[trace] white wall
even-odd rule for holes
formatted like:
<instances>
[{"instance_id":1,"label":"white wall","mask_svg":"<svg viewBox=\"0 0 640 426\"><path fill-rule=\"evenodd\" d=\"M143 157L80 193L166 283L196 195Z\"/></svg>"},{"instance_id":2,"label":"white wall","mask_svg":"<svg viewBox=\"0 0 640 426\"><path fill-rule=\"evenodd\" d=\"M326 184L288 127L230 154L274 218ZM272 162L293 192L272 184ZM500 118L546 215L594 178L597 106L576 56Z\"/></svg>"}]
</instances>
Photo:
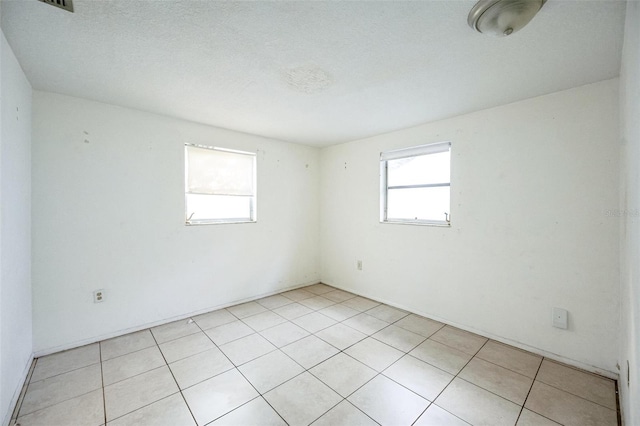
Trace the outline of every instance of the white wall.
<instances>
[{"instance_id":1,"label":"white wall","mask_svg":"<svg viewBox=\"0 0 640 426\"><path fill-rule=\"evenodd\" d=\"M31 251L31 233L30 229L31 207L31 87L5 38L3 33L0 42L1 59L0 74L1 122L0 129L0 378L0 425L8 424L13 408L32 358Z\"/></svg>"},{"instance_id":2,"label":"white wall","mask_svg":"<svg viewBox=\"0 0 640 426\"><path fill-rule=\"evenodd\" d=\"M618 79L614 79L475 113L328 148L322 150L321 215L322 281L487 335L585 367L611 375L616 373L619 318L618 219L606 216L605 211L618 208ZM441 141L452 141L452 228L379 223L379 155L381 151ZM565 331L551 327L551 307L563 307L570 312L570 329ZM356 260L363 260L363 271L357 271Z\"/></svg>"},{"instance_id":3,"label":"white wall","mask_svg":"<svg viewBox=\"0 0 640 426\"><path fill-rule=\"evenodd\" d=\"M625 34L620 81L622 160L620 221L622 234L621 243L621 347L620 356L621 371L619 384L621 408L626 425L640 425L640 200L640 3L631 0L627 5ZM630 370L626 367L629 362Z\"/></svg>"},{"instance_id":4,"label":"white wall","mask_svg":"<svg viewBox=\"0 0 640 426\"><path fill-rule=\"evenodd\" d=\"M34 344L36 354L45 353L157 323L291 287L319 281L318 205L319 177L319 153L317 149L206 126L143 112L50 93L34 92L33 131L33 242ZM184 146L186 142L257 152L258 176L258 222L249 224L184 226ZM91 294L94 289L105 289L106 301L94 305Z\"/></svg>"}]
</instances>

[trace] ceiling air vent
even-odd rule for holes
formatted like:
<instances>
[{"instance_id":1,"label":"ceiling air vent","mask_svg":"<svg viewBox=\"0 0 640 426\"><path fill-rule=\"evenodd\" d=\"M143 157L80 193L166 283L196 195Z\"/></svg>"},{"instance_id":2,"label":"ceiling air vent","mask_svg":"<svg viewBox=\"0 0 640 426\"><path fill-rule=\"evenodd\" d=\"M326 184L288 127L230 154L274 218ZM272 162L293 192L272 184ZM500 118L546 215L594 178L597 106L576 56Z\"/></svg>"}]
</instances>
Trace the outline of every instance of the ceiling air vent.
<instances>
[{"instance_id":1,"label":"ceiling air vent","mask_svg":"<svg viewBox=\"0 0 640 426\"><path fill-rule=\"evenodd\" d=\"M74 12L72 0L38 0L40 1L57 7L63 9L72 13Z\"/></svg>"}]
</instances>

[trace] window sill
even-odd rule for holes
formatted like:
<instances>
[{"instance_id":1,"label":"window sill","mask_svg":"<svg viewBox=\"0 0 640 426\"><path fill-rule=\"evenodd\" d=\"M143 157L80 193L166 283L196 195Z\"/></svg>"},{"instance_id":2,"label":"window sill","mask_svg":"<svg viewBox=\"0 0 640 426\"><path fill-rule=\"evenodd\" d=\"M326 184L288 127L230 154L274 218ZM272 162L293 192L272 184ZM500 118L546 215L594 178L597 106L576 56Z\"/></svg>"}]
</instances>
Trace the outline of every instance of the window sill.
<instances>
[{"instance_id":1,"label":"window sill","mask_svg":"<svg viewBox=\"0 0 640 426\"><path fill-rule=\"evenodd\" d=\"M257 223L257 220L234 220L232 221L209 221L185 222L185 226L190 226L211 225L235 224L242 224Z\"/></svg>"},{"instance_id":2,"label":"window sill","mask_svg":"<svg viewBox=\"0 0 640 426\"><path fill-rule=\"evenodd\" d=\"M410 225L425 226L440 227L451 228L451 222L428 221L396 220L381 220L380 223L383 224L389 224Z\"/></svg>"}]
</instances>

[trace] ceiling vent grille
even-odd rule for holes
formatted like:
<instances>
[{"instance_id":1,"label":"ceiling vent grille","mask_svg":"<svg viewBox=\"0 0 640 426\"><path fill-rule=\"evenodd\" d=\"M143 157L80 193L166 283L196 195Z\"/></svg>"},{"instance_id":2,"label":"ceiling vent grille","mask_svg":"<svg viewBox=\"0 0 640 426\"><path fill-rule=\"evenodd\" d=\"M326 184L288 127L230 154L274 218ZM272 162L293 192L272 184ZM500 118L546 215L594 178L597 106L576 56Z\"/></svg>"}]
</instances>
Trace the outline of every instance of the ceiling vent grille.
<instances>
[{"instance_id":1,"label":"ceiling vent grille","mask_svg":"<svg viewBox=\"0 0 640 426\"><path fill-rule=\"evenodd\" d=\"M38 0L40 1L57 7L65 10L72 13L74 12L72 0Z\"/></svg>"}]
</instances>

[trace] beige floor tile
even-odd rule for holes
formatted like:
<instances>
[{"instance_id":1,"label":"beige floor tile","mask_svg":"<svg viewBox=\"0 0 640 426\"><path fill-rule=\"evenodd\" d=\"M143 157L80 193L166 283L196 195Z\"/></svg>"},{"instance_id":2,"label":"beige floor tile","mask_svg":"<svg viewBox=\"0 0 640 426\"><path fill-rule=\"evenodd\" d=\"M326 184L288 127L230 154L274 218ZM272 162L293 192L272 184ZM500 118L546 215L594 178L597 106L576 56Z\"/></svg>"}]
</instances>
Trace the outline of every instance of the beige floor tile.
<instances>
[{"instance_id":1,"label":"beige floor tile","mask_svg":"<svg viewBox=\"0 0 640 426\"><path fill-rule=\"evenodd\" d=\"M275 295L267 297L255 301L260 304L266 308L272 310L294 302L290 299L280 295Z\"/></svg>"},{"instance_id":2,"label":"beige floor tile","mask_svg":"<svg viewBox=\"0 0 640 426\"><path fill-rule=\"evenodd\" d=\"M612 426L617 425L617 415L615 411L548 385L536 380L529 395L525 404L525 408L557 422L569 426Z\"/></svg>"},{"instance_id":3,"label":"beige floor tile","mask_svg":"<svg viewBox=\"0 0 640 426\"><path fill-rule=\"evenodd\" d=\"M272 344L263 337L256 333L231 342L219 347L229 359L237 366L245 363L268 353L276 349Z\"/></svg>"},{"instance_id":4,"label":"beige floor tile","mask_svg":"<svg viewBox=\"0 0 640 426\"><path fill-rule=\"evenodd\" d=\"M305 372L265 394L264 397L267 401L282 417L291 426L307 425L314 421L334 406L339 403L342 398L319 380L307 372Z\"/></svg>"},{"instance_id":5,"label":"beige floor tile","mask_svg":"<svg viewBox=\"0 0 640 426\"><path fill-rule=\"evenodd\" d=\"M388 326L390 324L365 313L361 313L348 319L343 323L367 335L371 335Z\"/></svg>"},{"instance_id":6,"label":"beige floor tile","mask_svg":"<svg viewBox=\"0 0 640 426\"><path fill-rule=\"evenodd\" d=\"M392 307L388 305L382 304L378 306L371 309L366 312L367 314L375 317L386 322L391 323L395 322L408 315L408 312L397 308Z\"/></svg>"},{"instance_id":7,"label":"beige floor tile","mask_svg":"<svg viewBox=\"0 0 640 426\"><path fill-rule=\"evenodd\" d=\"M360 312L356 310L340 304L336 304L320 310L318 312L331 318L337 321L343 321L347 319L356 315L360 314Z\"/></svg>"},{"instance_id":8,"label":"beige floor tile","mask_svg":"<svg viewBox=\"0 0 640 426\"><path fill-rule=\"evenodd\" d=\"M452 382L435 401L437 405L458 417L471 424L480 426L485 425L489 426L514 425L520 412L521 407L488 391L463 380L459 378L455 378Z\"/></svg>"},{"instance_id":9,"label":"beige floor tile","mask_svg":"<svg viewBox=\"0 0 640 426\"><path fill-rule=\"evenodd\" d=\"M287 305L286 305L273 310L277 314L289 320L292 320L299 317L313 312L313 310L305 306L298 303L292 303Z\"/></svg>"},{"instance_id":10,"label":"beige floor tile","mask_svg":"<svg viewBox=\"0 0 640 426\"><path fill-rule=\"evenodd\" d=\"M443 370L455 375L461 370L472 357L472 356L437 342L428 339L410 352L409 354L419 359Z\"/></svg>"},{"instance_id":11,"label":"beige floor tile","mask_svg":"<svg viewBox=\"0 0 640 426\"><path fill-rule=\"evenodd\" d=\"M341 290L335 290L322 294L324 295L322 296L333 301L337 303L340 303L353 298L357 296L357 295Z\"/></svg>"},{"instance_id":12,"label":"beige floor tile","mask_svg":"<svg viewBox=\"0 0 640 426\"><path fill-rule=\"evenodd\" d=\"M477 357L501 366L531 378L535 378L543 357L494 341L489 340L477 354Z\"/></svg>"},{"instance_id":13,"label":"beige floor tile","mask_svg":"<svg viewBox=\"0 0 640 426\"><path fill-rule=\"evenodd\" d=\"M277 350L249 362L238 368L245 377L261 394L270 390L303 372L303 368L280 350Z\"/></svg>"},{"instance_id":14,"label":"beige floor tile","mask_svg":"<svg viewBox=\"0 0 640 426\"><path fill-rule=\"evenodd\" d=\"M283 419L273 410L262 397L258 397L243 405L211 423L212 426L287 426Z\"/></svg>"},{"instance_id":15,"label":"beige floor tile","mask_svg":"<svg viewBox=\"0 0 640 426\"><path fill-rule=\"evenodd\" d=\"M99 343L93 344L73 349L38 358L31 379L32 382L41 380L84 367L100 362L100 352Z\"/></svg>"},{"instance_id":16,"label":"beige floor tile","mask_svg":"<svg viewBox=\"0 0 640 426\"><path fill-rule=\"evenodd\" d=\"M259 395L247 380L235 369L233 369L209 379L183 391L184 397L199 425L204 425L226 414L240 406L255 398Z\"/></svg>"},{"instance_id":17,"label":"beige floor tile","mask_svg":"<svg viewBox=\"0 0 640 426\"><path fill-rule=\"evenodd\" d=\"M188 319L184 319L159 326L150 329L158 344L160 344L182 337L202 331L195 322Z\"/></svg>"},{"instance_id":18,"label":"beige floor tile","mask_svg":"<svg viewBox=\"0 0 640 426\"><path fill-rule=\"evenodd\" d=\"M471 333L449 326L445 326L431 336L430 339L471 355L475 355L486 342L488 339L478 335Z\"/></svg>"},{"instance_id":19,"label":"beige floor tile","mask_svg":"<svg viewBox=\"0 0 640 426\"><path fill-rule=\"evenodd\" d=\"M309 335L309 332L298 326L290 322L286 322L276 326L262 331L259 333L277 347L282 347L301 339Z\"/></svg>"},{"instance_id":20,"label":"beige floor tile","mask_svg":"<svg viewBox=\"0 0 640 426\"><path fill-rule=\"evenodd\" d=\"M132 333L100 342L101 356L102 363L110 359L133 352L151 347L157 345L149 329Z\"/></svg>"},{"instance_id":21,"label":"beige floor tile","mask_svg":"<svg viewBox=\"0 0 640 426\"><path fill-rule=\"evenodd\" d=\"M390 325L389 327L383 329L372 336L372 337L398 349L404 352L408 352L424 341L425 337L394 325Z\"/></svg>"},{"instance_id":22,"label":"beige floor tile","mask_svg":"<svg viewBox=\"0 0 640 426\"><path fill-rule=\"evenodd\" d=\"M106 415L108 422L175 393L179 390L168 367L165 366L130 378L105 387L104 390L105 397Z\"/></svg>"},{"instance_id":23,"label":"beige floor tile","mask_svg":"<svg viewBox=\"0 0 640 426\"><path fill-rule=\"evenodd\" d=\"M429 401L433 401L453 379L453 375L446 372L409 355L406 355L384 371L383 374L398 383L406 387Z\"/></svg>"},{"instance_id":24,"label":"beige floor tile","mask_svg":"<svg viewBox=\"0 0 640 426\"><path fill-rule=\"evenodd\" d=\"M107 426L143 426L147 425L160 426L195 426L196 424L182 396L177 393L148 405L108 423Z\"/></svg>"},{"instance_id":25,"label":"beige floor tile","mask_svg":"<svg viewBox=\"0 0 640 426\"><path fill-rule=\"evenodd\" d=\"M92 365L61 374L42 380L30 383L27 389L20 411L20 415L25 415L79 396L101 388L102 384L101 371L100 363Z\"/></svg>"},{"instance_id":26,"label":"beige floor tile","mask_svg":"<svg viewBox=\"0 0 640 426\"><path fill-rule=\"evenodd\" d=\"M319 284L315 284L304 288L305 291L308 291L317 295L321 295L335 290L334 288L324 284L320 283Z\"/></svg>"},{"instance_id":27,"label":"beige floor tile","mask_svg":"<svg viewBox=\"0 0 640 426\"><path fill-rule=\"evenodd\" d=\"M339 353L311 369L309 371L332 389L344 397L348 396L374 377L376 376L377 372L351 357L343 353Z\"/></svg>"},{"instance_id":28,"label":"beige floor tile","mask_svg":"<svg viewBox=\"0 0 640 426\"><path fill-rule=\"evenodd\" d=\"M358 426L377 426L378 424L346 400L341 402L326 413L311 425L316 426L335 426L339 425Z\"/></svg>"},{"instance_id":29,"label":"beige floor tile","mask_svg":"<svg viewBox=\"0 0 640 426\"><path fill-rule=\"evenodd\" d=\"M336 321L324 315L317 312L314 312L295 319L291 321L301 327L307 331L311 333L315 333L332 325L336 324Z\"/></svg>"},{"instance_id":30,"label":"beige floor tile","mask_svg":"<svg viewBox=\"0 0 640 426\"><path fill-rule=\"evenodd\" d=\"M439 407L435 404L431 404L422 416L415 422L413 426L468 426L468 423Z\"/></svg>"},{"instance_id":31,"label":"beige floor tile","mask_svg":"<svg viewBox=\"0 0 640 426\"><path fill-rule=\"evenodd\" d=\"M226 309L238 318L241 319L263 312L267 310L264 306L255 302L248 302L237 305L231 306Z\"/></svg>"},{"instance_id":32,"label":"beige floor tile","mask_svg":"<svg viewBox=\"0 0 640 426\"><path fill-rule=\"evenodd\" d=\"M325 308L332 305L336 304L336 302L325 298L321 296L316 296L314 297L305 299L298 302L303 305L308 307L313 310L317 310Z\"/></svg>"},{"instance_id":33,"label":"beige floor tile","mask_svg":"<svg viewBox=\"0 0 640 426\"><path fill-rule=\"evenodd\" d=\"M157 346L153 346L148 348L114 358L103 362L102 367L103 385L106 386L117 382L165 365L165 360Z\"/></svg>"},{"instance_id":34,"label":"beige floor tile","mask_svg":"<svg viewBox=\"0 0 640 426\"><path fill-rule=\"evenodd\" d=\"M225 309L221 309L215 311L203 314L193 317L193 319L202 330L206 330L212 328L232 322L238 319Z\"/></svg>"},{"instance_id":35,"label":"beige floor tile","mask_svg":"<svg viewBox=\"0 0 640 426\"><path fill-rule=\"evenodd\" d=\"M182 320L38 359L19 414L20 425L85 424L99 426L124 425L194 425L196 415L199 425L288 425L346 425L403 424L447 426L515 424L519 426L542 425L617 425L615 382L541 357L495 341L322 284L318 284L223 309Z\"/></svg>"},{"instance_id":36,"label":"beige floor tile","mask_svg":"<svg viewBox=\"0 0 640 426\"><path fill-rule=\"evenodd\" d=\"M315 294L302 289L296 289L298 290L293 290L282 293L281 294L281 295L290 299L296 302L309 298L314 297L317 295Z\"/></svg>"},{"instance_id":37,"label":"beige floor tile","mask_svg":"<svg viewBox=\"0 0 640 426\"><path fill-rule=\"evenodd\" d=\"M242 321L254 330L257 331L261 331L266 329L283 323L287 321L286 319L278 315L271 311L267 311L248 317L244 318Z\"/></svg>"},{"instance_id":38,"label":"beige floor tile","mask_svg":"<svg viewBox=\"0 0 640 426\"><path fill-rule=\"evenodd\" d=\"M368 366L379 372L381 372L402 357L404 353L384 343L369 337L359 342L345 350L346 353L356 359Z\"/></svg>"},{"instance_id":39,"label":"beige floor tile","mask_svg":"<svg viewBox=\"0 0 640 426\"><path fill-rule=\"evenodd\" d=\"M366 311L380 305L380 303L360 296L356 296L356 297L346 300L340 304L362 312Z\"/></svg>"},{"instance_id":40,"label":"beige floor tile","mask_svg":"<svg viewBox=\"0 0 640 426\"><path fill-rule=\"evenodd\" d=\"M542 364L535 380L542 382L604 406L611 409L616 410L615 385L614 381L597 375L582 371L545 359Z\"/></svg>"},{"instance_id":41,"label":"beige floor tile","mask_svg":"<svg viewBox=\"0 0 640 426\"><path fill-rule=\"evenodd\" d=\"M193 334L161 344L159 347L167 362L171 363L207 350L214 348L215 346L209 337L203 332L198 332L200 333Z\"/></svg>"},{"instance_id":42,"label":"beige floor tile","mask_svg":"<svg viewBox=\"0 0 640 426\"><path fill-rule=\"evenodd\" d=\"M429 405L428 401L380 374L366 384L349 397L347 400L357 407L374 420L383 425L411 425Z\"/></svg>"},{"instance_id":43,"label":"beige floor tile","mask_svg":"<svg viewBox=\"0 0 640 426\"><path fill-rule=\"evenodd\" d=\"M295 342L280 349L302 366L308 369L322 362L339 352L336 348L315 336L312 335Z\"/></svg>"},{"instance_id":44,"label":"beige floor tile","mask_svg":"<svg viewBox=\"0 0 640 426\"><path fill-rule=\"evenodd\" d=\"M327 342L337 348L343 350L363 339L366 338L366 335L354 329L340 323L320 331L316 333L316 336Z\"/></svg>"},{"instance_id":45,"label":"beige floor tile","mask_svg":"<svg viewBox=\"0 0 640 426\"><path fill-rule=\"evenodd\" d=\"M253 334L255 331L241 321L237 320L236 321L206 330L205 332L216 345L220 346L243 337Z\"/></svg>"},{"instance_id":46,"label":"beige floor tile","mask_svg":"<svg viewBox=\"0 0 640 426\"><path fill-rule=\"evenodd\" d=\"M394 325L405 329L425 337L429 337L442 328L444 324L415 314L411 314L396 322Z\"/></svg>"},{"instance_id":47,"label":"beige floor tile","mask_svg":"<svg viewBox=\"0 0 640 426\"><path fill-rule=\"evenodd\" d=\"M218 348L213 348L209 350L187 358L182 359L169 365L170 368L180 388L185 389L198 383L234 368L233 364L229 360Z\"/></svg>"},{"instance_id":48,"label":"beige floor tile","mask_svg":"<svg viewBox=\"0 0 640 426\"><path fill-rule=\"evenodd\" d=\"M515 426L559 426L559 424L538 414L531 411L525 408L523 409L517 422Z\"/></svg>"},{"instance_id":49,"label":"beige floor tile","mask_svg":"<svg viewBox=\"0 0 640 426\"><path fill-rule=\"evenodd\" d=\"M17 424L21 426L41 426L64 425L84 425L97 426L104 423L104 410L102 388L88 393L62 402L57 404L20 417L17 419Z\"/></svg>"},{"instance_id":50,"label":"beige floor tile","mask_svg":"<svg viewBox=\"0 0 640 426\"><path fill-rule=\"evenodd\" d=\"M522 406L533 383L533 379L478 358L473 358L459 374L459 377L513 402Z\"/></svg>"}]
</instances>

